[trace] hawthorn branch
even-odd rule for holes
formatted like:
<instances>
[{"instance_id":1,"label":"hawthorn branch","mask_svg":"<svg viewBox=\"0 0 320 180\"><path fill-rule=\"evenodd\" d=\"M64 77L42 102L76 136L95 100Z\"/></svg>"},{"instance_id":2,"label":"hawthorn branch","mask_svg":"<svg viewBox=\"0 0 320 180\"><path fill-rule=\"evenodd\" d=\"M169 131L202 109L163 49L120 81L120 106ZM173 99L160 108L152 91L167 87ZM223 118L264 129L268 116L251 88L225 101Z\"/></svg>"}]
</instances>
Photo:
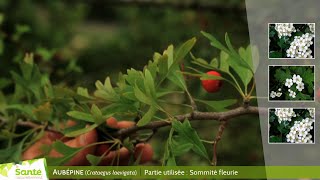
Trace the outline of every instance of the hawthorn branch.
<instances>
[{"instance_id":1,"label":"hawthorn branch","mask_svg":"<svg viewBox=\"0 0 320 180\"><path fill-rule=\"evenodd\" d=\"M227 124L227 122L225 119L223 122L222 120L219 126L219 129L215 139L215 143L213 145L213 154L212 165L216 166L217 164L217 145L219 141L220 141L225 128Z\"/></svg>"},{"instance_id":2,"label":"hawthorn branch","mask_svg":"<svg viewBox=\"0 0 320 180\"><path fill-rule=\"evenodd\" d=\"M175 119L179 121L185 121L183 120L187 119L190 121L200 121L211 120L223 122L221 121L227 121L233 118L238 117L243 115L252 114L258 115L259 113L259 108L254 106L248 106L246 107L242 106L228 111L222 112L205 112L195 111L191 113L175 116ZM125 138L138 131L147 129L156 130L162 127L169 126L171 125L171 121L167 120L163 120L155 121L151 122L144 126L134 126L130 128L122 129L121 129L111 135L115 137ZM25 127L36 128L44 125L40 125L29 121L17 121L17 126L21 126ZM47 126L46 125L45 130L54 131L54 130ZM4 122L8 122L5 120L0 118L0 121Z\"/></svg>"},{"instance_id":3,"label":"hawthorn branch","mask_svg":"<svg viewBox=\"0 0 320 180\"><path fill-rule=\"evenodd\" d=\"M201 121L205 120L226 121L235 117L236 117L249 114L253 114L258 115L259 113L259 108L253 106L243 107L242 106L228 111L222 112L203 112L195 111L195 112L182 115L175 116L175 119L179 121L183 121L186 119L190 120L188 121L193 121L197 120ZM154 121L144 126L134 126L130 128L124 129L122 129L114 133L113 136L118 137L124 138L136 132L141 130L150 129L152 130L171 125L171 121L167 120L163 120L159 121Z\"/></svg>"}]
</instances>

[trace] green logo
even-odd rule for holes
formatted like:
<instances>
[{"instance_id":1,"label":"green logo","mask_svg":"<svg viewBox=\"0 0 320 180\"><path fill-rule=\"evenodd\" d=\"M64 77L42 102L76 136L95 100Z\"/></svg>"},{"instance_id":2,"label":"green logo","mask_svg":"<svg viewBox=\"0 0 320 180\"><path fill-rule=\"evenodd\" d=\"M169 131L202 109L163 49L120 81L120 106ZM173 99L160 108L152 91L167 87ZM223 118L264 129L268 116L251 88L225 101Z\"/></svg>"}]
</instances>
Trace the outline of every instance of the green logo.
<instances>
[{"instance_id":1,"label":"green logo","mask_svg":"<svg viewBox=\"0 0 320 180\"><path fill-rule=\"evenodd\" d=\"M18 164L12 163L4 164L0 164L0 179L2 180L21 179L31 179L48 180L46 172L46 163L45 159L36 159L32 160L24 161Z\"/></svg>"},{"instance_id":2,"label":"green logo","mask_svg":"<svg viewBox=\"0 0 320 180\"><path fill-rule=\"evenodd\" d=\"M17 176L18 175L42 175L41 170L40 169L26 170L20 169L18 167L15 171Z\"/></svg>"}]
</instances>

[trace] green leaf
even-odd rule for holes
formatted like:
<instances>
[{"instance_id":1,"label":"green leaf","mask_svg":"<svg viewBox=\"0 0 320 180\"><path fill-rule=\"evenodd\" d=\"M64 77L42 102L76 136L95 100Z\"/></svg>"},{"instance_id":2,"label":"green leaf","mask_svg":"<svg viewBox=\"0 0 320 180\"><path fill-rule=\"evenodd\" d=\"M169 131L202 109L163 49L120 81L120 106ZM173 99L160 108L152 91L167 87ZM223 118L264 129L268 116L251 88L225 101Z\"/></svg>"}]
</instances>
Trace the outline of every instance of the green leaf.
<instances>
[{"instance_id":1,"label":"green leaf","mask_svg":"<svg viewBox=\"0 0 320 180\"><path fill-rule=\"evenodd\" d=\"M202 31L202 34L208 38L211 42L211 45L229 54L230 58L229 58L228 62L231 66L231 62L236 65L238 65L236 66L233 66L233 69L237 69L237 67L238 66L241 66L251 71L252 75L253 73L253 72L249 65L248 65L246 61L241 58L234 49L231 44L228 34L226 32L225 39L228 49L224 46L215 38L211 35Z\"/></svg>"},{"instance_id":2,"label":"green leaf","mask_svg":"<svg viewBox=\"0 0 320 180\"><path fill-rule=\"evenodd\" d=\"M176 61L173 63L176 63L183 59L190 51L192 49L196 42L196 38L193 38L191 39L186 42L181 46L178 49L174 57L174 61Z\"/></svg>"},{"instance_id":3,"label":"green leaf","mask_svg":"<svg viewBox=\"0 0 320 180\"><path fill-rule=\"evenodd\" d=\"M20 142L14 145L9 148L3 149L0 150L0 163L17 162L19 162L21 160L21 156L22 152L23 142Z\"/></svg>"},{"instance_id":4,"label":"green leaf","mask_svg":"<svg viewBox=\"0 0 320 180\"><path fill-rule=\"evenodd\" d=\"M43 122L52 120L51 119L51 117L53 110L51 105L50 102L46 102L46 103L41 105L34 109L33 108L33 113L38 121L42 121Z\"/></svg>"},{"instance_id":5,"label":"green leaf","mask_svg":"<svg viewBox=\"0 0 320 180\"><path fill-rule=\"evenodd\" d=\"M191 126L188 120L186 120L182 123L176 120L175 119L172 123L172 126L177 133L178 131L178 135L185 138L187 142L188 142L194 145L192 149L195 153L208 160L209 160L209 158L206 150L197 133Z\"/></svg>"},{"instance_id":6,"label":"green leaf","mask_svg":"<svg viewBox=\"0 0 320 180\"><path fill-rule=\"evenodd\" d=\"M231 54L236 57L239 56L236 51L233 47L231 43L230 39L227 32L226 34L225 32L225 41L228 48Z\"/></svg>"},{"instance_id":7,"label":"green leaf","mask_svg":"<svg viewBox=\"0 0 320 180\"><path fill-rule=\"evenodd\" d=\"M137 85L134 87L134 93L136 98L141 102L145 104L152 105L153 103L152 99L148 97L145 93L141 91Z\"/></svg>"},{"instance_id":8,"label":"green leaf","mask_svg":"<svg viewBox=\"0 0 320 180\"><path fill-rule=\"evenodd\" d=\"M166 166L176 166L176 162L175 157L172 153L169 153L169 156L166 163Z\"/></svg>"},{"instance_id":9,"label":"green leaf","mask_svg":"<svg viewBox=\"0 0 320 180\"><path fill-rule=\"evenodd\" d=\"M97 89L97 91L93 94L97 97L107 100L107 101L118 102L120 99L119 95L116 93L111 84L110 78L108 76L105 80L104 84L103 85L101 81L97 81L95 84Z\"/></svg>"},{"instance_id":10,"label":"green leaf","mask_svg":"<svg viewBox=\"0 0 320 180\"><path fill-rule=\"evenodd\" d=\"M86 124L88 124L84 121L78 121L75 125L68 127L63 128L62 131L63 134L67 134L78 130L84 129L86 128Z\"/></svg>"},{"instance_id":11,"label":"green leaf","mask_svg":"<svg viewBox=\"0 0 320 180\"><path fill-rule=\"evenodd\" d=\"M256 72L257 69L260 62L259 55L259 51L257 47L258 46L253 46L249 45L246 50L247 58L245 59L253 71Z\"/></svg>"},{"instance_id":12,"label":"green leaf","mask_svg":"<svg viewBox=\"0 0 320 180\"><path fill-rule=\"evenodd\" d=\"M205 60L201 58L195 57L191 52L190 54L192 59L195 61L205 65L208 65L208 62Z\"/></svg>"},{"instance_id":13,"label":"green leaf","mask_svg":"<svg viewBox=\"0 0 320 180\"><path fill-rule=\"evenodd\" d=\"M137 126L143 126L149 123L152 119L157 110L155 107L151 106L150 107L146 114L144 114L144 116L138 121Z\"/></svg>"},{"instance_id":14,"label":"green leaf","mask_svg":"<svg viewBox=\"0 0 320 180\"><path fill-rule=\"evenodd\" d=\"M77 89L77 94L84 97L89 98L93 98L89 95L88 90L87 88L79 87Z\"/></svg>"},{"instance_id":15,"label":"green leaf","mask_svg":"<svg viewBox=\"0 0 320 180\"><path fill-rule=\"evenodd\" d=\"M36 108L32 105L16 104L11 104L13 105L8 105L7 104L6 109L12 109L20 111L20 112L24 113L30 117L30 118L35 119L36 119L36 118L33 113L33 109Z\"/></svg>"},{"instance_id":16,"label":"green leaf","mask_svg":"<svg viewBox=\"0 0 320 180\"><path fill-rule=\"evenodd\" d=\"M185 92L181 91L174 91L163 89L161 89L157 91L157 98L160 98L170 94L182 94Z\"/></svg>"},{"instance_id":17,"label":"green leaf","mask_svg":"<svg viewBox=\"0 0 320 180\"><path fill-rule=\"evenodd\" d=\"M138 71L134 69L128 69L127 71L127 75L124 75L127 82L132 86L138 85L138 87L143 87L144 84L143 83L144 81L142 72Z\"/></svg>"},{"instance_id":18,"label":"green leaf","mask_svg":"<svg viewBox=\"0 0 320 180\"><path fill-rule=\"evenodd\" d=\"M192 144L185 139L186 138L179 136L177 136L173 138L172 141L171 147L172 151L171 151L174 156L180 156L186 153L192 149L193 148L193 144Z\"/></svg>"},{"instance_id":19,"label":"green leaf","mask_svg":"<svg viewBox=\"0 0 320 180\"><path fill-rule=\"evenodd\" d=\"M168 69L173 65L174 61L174 47L173 45L169 45L167 49L168 50L165 50L163 54L166 55L167 55L168 59L167 69Z\"/></svg>"},{"instance_id":20,"label":"green leaf","mask_svg":"<svg viewBox=\"0 0 320 180\"><path fill-rule=\"evenodd\" d=\"M164 149L165 150L164 152L163 161L163 165L170 166L176 166L175 158L172 152L172 138L174 131L175 130L171 127L168 138L167 138Z\"/></svg>"},{"instance_id":21,"label":"green leaf","mask_svg":"<svg viewBox=\"0 0 320 180\"><path fill-rule=\"evenodd\" d=\"M228 64L229 55L223 51L220 52L219 68L220 70L225 72L230 73L229 68L229 62Z\"/></svg>"},{"instance_id":22,"label":"green leaf","mask_svg":"<svg viewBox=\"0 0 320 180\"><path fill-rule=\"evenodd\" d=\"M162 81L166 78L168 71L168 55L166 54L162 55L164 56L159 57L158 62L158 66L159 76ZM160 82L161 84L161 81L157 83L157 87L159 84Z\"/></svg>"},{"instance_id":23,"label":"green leaf","mask_svg":"<svg viewBox=\"0 0 320 180\"><path fill-rule=\"evenodd\" d=\"M91 108L91 112L94 119L94 122L97 124L101 124L104 120L101 110L94 104L93 104Z\"/></svg>"},{"instance_id":24,"label":"green leaf","mask_svg":"<svg viewBox=\"0 0 320 180\"><path fill-rule=\"evenodd\" d=\"M250 69L249 71L249 69L242 66L239 66L237 62L236 64L235 61L229 61L229 63L232 69L237 73L240 78L242 83L244 86L244 87L248 86L248 85L252 79L253 78L253 74L252 73Z\"/></svg>"},{"instance_id":25,"label":"green leaf","mask_svg":"<svg viewBox=\"0 0 320 180\"><path fill-rule=\"evenodd\" d=\"M33 133L33 131L30 131L30 133L26 134L21 141L14 145L10 147L4 149L0 149L0 163L16 162L17 163L21 160L21 156L23 152L23 147L25 143L25 142Z\"/></svg>"},{"instance_id":26,"label":"green leaf","mask_svg":"<svg viewBox=\"0 0 320 180\"><path fill-rule=\"evenodd\" d=\"M146 69L145 72L145 77L144 84L147 91L147 94L151 97L155 99L156 99L156 92L155 87L154 80L152 76L152 75L148 69Z\"/></svg>"},{"instance_id":27,"label":"green leaf","mask_svg":"<svg viewBox=\"0 0 320 180\"><path fill-rule=\"evenodd\" d=\"M80 120L88 122L95 122L94 119L94 118L91 114L78 111L70 111L66 114L69 116L78 120Z\"/></svg>"},{"instance_id":28,"label":"green leaf","mask_svg":"<svg viewBox=\"0 0 320 180\"><path fill-rule=\"evenodd\" d=\"M213 46L229 54L230 53L228 49L218 41L215 37L208 33L203 31L201 31L201 32L206 38L210 40L212 46Z\"/></svg>"},{"instance_id":29,"label":"green leaf","mask_svg":"<svg viewBox=\"0 0 320 180\"><path fill-rule=\"evenodd\" d=\"M275 51L271 51L269 54L269 58L282 58L282 53L280 52Z\"/></svg>"},{"instance_id":30,"label":"green leaf","mask_svg":"<svg viewBox=\"0 0 320 180\"><path fill-rule=\"evenodd\" d=\"M180 74L180 69L177 65L176 68L171 68L175 70L175 72L173 71L168 75L168 79L173 83L176 85L177 85L182 89L186 91L187 91L187 89L184 77L183 76L181 72Z\"/></svg>"},{"instance_id":31,"label":"green leaf","mask_svg":"<svg viewBox=\"0 0 320 180\"><path fill-rule=\"evenodd\" d=\"M292 77L291 73L289 72L291 71L284 71L281 69L276 69L276 71L274 75L275 79L279 81L279 83L283 83L283 85L286 81L286 79L291 79Z\"/></svg>"},{"instance_id":32,"label":"green leaf","mask_svg":"<svg viewBox=\"0 0 320 180\"><path fill-rule=\"evenodd\" d=\"M88 132L96 128L97 127L99 126L97 124L93 124L89 126L88 127L73 131L69 132L64 135L67 137L76 137L80 135Z\"/></svg>"},{"instance_id":33,"label":"green leaf","mask_svg":"<svg viewBox=\"0 0 320 180\"><path fill-rule=\"evenodd\" d=\"M102 158L103 157L98 156L90 155L92 154L87 154L86 157L88 161L89 161L92 166L96 166L101 162Z\"/></svg>"},{"instance_id":34,"label":"green leaf","mask_svg":"<svg viewBox=\"0 0 320 180\"><path fill-rule=\"evenodd\" d=\"M275 136L270 136L269 138L269 142L273 143L274 142L282 142L282 138Z\"/></svg>"},{"instance_id":35,"label":"green leaf","mask_svg":"<svg viewBox=\"0 0 320 180\"><path fill-rule=\"evenodd\" d=\"M212 109L218 112L220 112L225 111L227 107L234 105L234 104L238 102L237 101L236 99L223 100L217 101L208 101L196 99L194 100L205 104L211 108Z\"/></svg>"},{"instance_id":36,"label":"green leaf","mask_svg":"<svg viewBox=\"0 0 320 180\"><path fill-rule=\"evenodd\" d=\"M113 103L109 105L102 108L101 111L104 113L102 114L107 114L112 115L112 113L117 114L124 114L128 113L133 114L137 112L138 110L138 109L135 105L135 103Z\"/></svg>"},{"instance_id":37,"label":"green leaf","mask_svg":"<svg viewBox=\"0 0 320 180\"><path fill-rule=\"evenodd\" d=\"M52 147L58 152L64 156L62 157L56 158L50 157L46 157L46 158L48 165L55 166L61 165L64 164L70 160L79 152L84 148L76 148L70 147L66 145L62 142L61 141L57 141L53 143Z\"/></svg>"},{"instance_id":38,"label":"green leaf","mask_svg":"<svg viewBox=\"0 0 320 180\"><path fill-rule=\"evenodd\" d=\"M167 53L171 53L173 46L169 46L169 47L164 53L164 57L162 60L160 57L159 66L159 72L161 76L161 77L157 85L157 87L167 78L174 83L178 83L177 85L183 89L185 90L186 89L184 79L182 75L182 74L176 72L180 70L179 66L179 62L188 54L194 45L196 41L196 38L192 38L186 42L182 45L180 47L174 54L173 58L173 62L171 62L172 56ZM168 58L165 57L166 54ZM168 68L166 70L165 66L166 67Z\"/></svg>"}]
</instances>

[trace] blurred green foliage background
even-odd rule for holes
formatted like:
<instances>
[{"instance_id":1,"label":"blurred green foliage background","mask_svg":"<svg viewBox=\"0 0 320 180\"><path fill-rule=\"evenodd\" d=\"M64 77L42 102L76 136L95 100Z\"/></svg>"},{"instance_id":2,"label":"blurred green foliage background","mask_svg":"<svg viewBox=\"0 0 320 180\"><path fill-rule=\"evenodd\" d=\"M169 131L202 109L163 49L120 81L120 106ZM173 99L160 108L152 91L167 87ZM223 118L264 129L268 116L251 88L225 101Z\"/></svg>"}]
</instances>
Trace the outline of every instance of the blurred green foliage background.
<instances>
[{"instance_id":1,"label":"blurred green foliage background","mask_svg":"<svg viewBox=\"0 0 320 180\"><path fill-rule=\"evenodd\" d=\"M219 55L219 51L211 47L208 41L199 34L202 29L223 40L225 32L228 32L235 47L247 46L249 42L247 23L244 0L201 0L197 1L189 0L161 0L147 1L113 0L100 1L96 0L89 1L73 0L68 1L56 0L0 0L0 80L1 84L8 84L4 87L4 92L10 93L13 88L8 78L11 70L17 69L16 63L17 59L21 59L26 52L34 52L36 61L40 66L42 71L49 73L52 81L56 84L74 87L80 85L93 89L95 80L103 80L107 76L116 77L119 71L124 72L129 68L142 69L148 60L152 58L154 52L161 52L170 44L178 45L194 36L198 39L196 46L192 51L195 56L210 60ZM218 147L218 165L264 165L259 121L257 117L248 116L233 120L228 125ZM189 84L192 94L203 99L213 100L224 99L235 96L234 90L226 84L221 92L208 96L202 89L198 79L189 79ZM203 138L209 140L214 138L218 128L218 122L192 123ZM163 142L167 137L168 130L164 128L151 140L156 152L155 159L160 159L162 155ZM178 165L194 165L204 163L196 156L187 155L178 160ZM177 99L177 103L181 102L181 97L172 97ZM190 65L186 59L185 66Z\"/></svg>"}]
</instances>

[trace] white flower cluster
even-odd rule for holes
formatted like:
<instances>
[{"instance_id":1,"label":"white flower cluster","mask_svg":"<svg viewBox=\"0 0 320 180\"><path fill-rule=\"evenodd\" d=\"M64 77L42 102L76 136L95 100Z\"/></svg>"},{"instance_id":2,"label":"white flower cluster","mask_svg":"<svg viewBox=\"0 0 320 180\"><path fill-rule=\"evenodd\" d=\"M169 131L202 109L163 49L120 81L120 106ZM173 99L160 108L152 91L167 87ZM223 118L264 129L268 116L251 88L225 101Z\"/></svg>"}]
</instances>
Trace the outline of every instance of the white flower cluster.
<instances>
[{"instance_id":1,"label":"white flower cluster","mask_svg":"<svg viewBox=\"0 0 320 180\"><path fill-rule=\"evenodd\" d=\"M309 28L312 33L314 34L315 32L315 23L308 23Z\"/></svg>"},{"instance_id":2,"label":"white flower cluster","mask_svg":"<svg viewBox=\"0 0 320 180\"><path fill-rule=\"evenodd\" d=\"M288 121L290 122L292 117L296 117L296 113L293 110L293 108L275 108L275 114L278 118L278 122L281 123L283 121Z\"/></svg>"},{"instance_id":3,"label":"white flower cluster","mask_svg":"<svg viewBox=\"0 0 320 180\"><path fill-rule=\"evenodd\" d=\"M295 92L290 89L288 89L289 93L289 96L293 98L297 97L296 96L296 92Z\"/></svg>"},{"instance_id":4,"label":"white flower cluster","mask_svg":"<svg viewBox=\"0 0 320 180\"><path fill-rule=\"evenodd\" d=\"M301 92L304 88L304 85L303 80L300 75L297 75L295 73L291 79L286 79L285 86L289 88L288 90L289 94L290 97L295 98L296 96L296 92L294 92L294 91L290 89L292 85L296 84L296 89Z\"/></svg>"},{"instance_id":5,"label":"white flower cluster","mask_svg":"<svg viewBox=\"0 0 320 180\"><path fill-rule=\"evenodd\" d=\"M278 90L278 92L272 91L271 90L270 96L271 98L280 97L281 97L282 94L281 89L280 87Z\"/></svg>"},{"instance_id":6,"label":"white flower cluster","mask_svg":"<svg viewBox=\"0 0 320 180\"><path fill-rule=\"evenodd\" d=\"M286 135L287 142L292 143L313 143L312 138L312 134L311 136L310 132L313 128L314 119L306 118L301 121L295 121L293 126L290 128L290 132Z\"/></svg>"},{"instance_id":7,"label":"white flower cluster","mask_svg":"<svg viewBox=\"0 0 320 180\"><path fill-rule=\"evenodd\" d=\"M275 29L278 33L278 37L281 38L283 36L288 36L290 37L292 32L296 32L296 30L294 26L293 27L293 23L276 23L275 25Z\"/></svg>"},{"instance_id":8,"label":"white flower cluster","mask_svg":"<svg viewBox=\"0 0 320 180\"><path fill-rule=\"evenodd\" d=\"M307 108L307 110L309 111L309 115L312 116L310 117L314 119L315 117L315 109L313 108Z\"/></svg>"},{"instance_id":9,"label":"white flower cluster","mask_svg":"<svg viewBox=\"0 0 320 180\"><path fill-rule=\"evenodd\" d=\"M301 36L295 36L293 41L290 44L290 45L289 49L286 50L287 56L287 57L292 58L313 58L312 53L312 49L311 51L310 47L313 43L313 41L314 35L312 34L306 33Z\"/></svg>"}]
</instances>

